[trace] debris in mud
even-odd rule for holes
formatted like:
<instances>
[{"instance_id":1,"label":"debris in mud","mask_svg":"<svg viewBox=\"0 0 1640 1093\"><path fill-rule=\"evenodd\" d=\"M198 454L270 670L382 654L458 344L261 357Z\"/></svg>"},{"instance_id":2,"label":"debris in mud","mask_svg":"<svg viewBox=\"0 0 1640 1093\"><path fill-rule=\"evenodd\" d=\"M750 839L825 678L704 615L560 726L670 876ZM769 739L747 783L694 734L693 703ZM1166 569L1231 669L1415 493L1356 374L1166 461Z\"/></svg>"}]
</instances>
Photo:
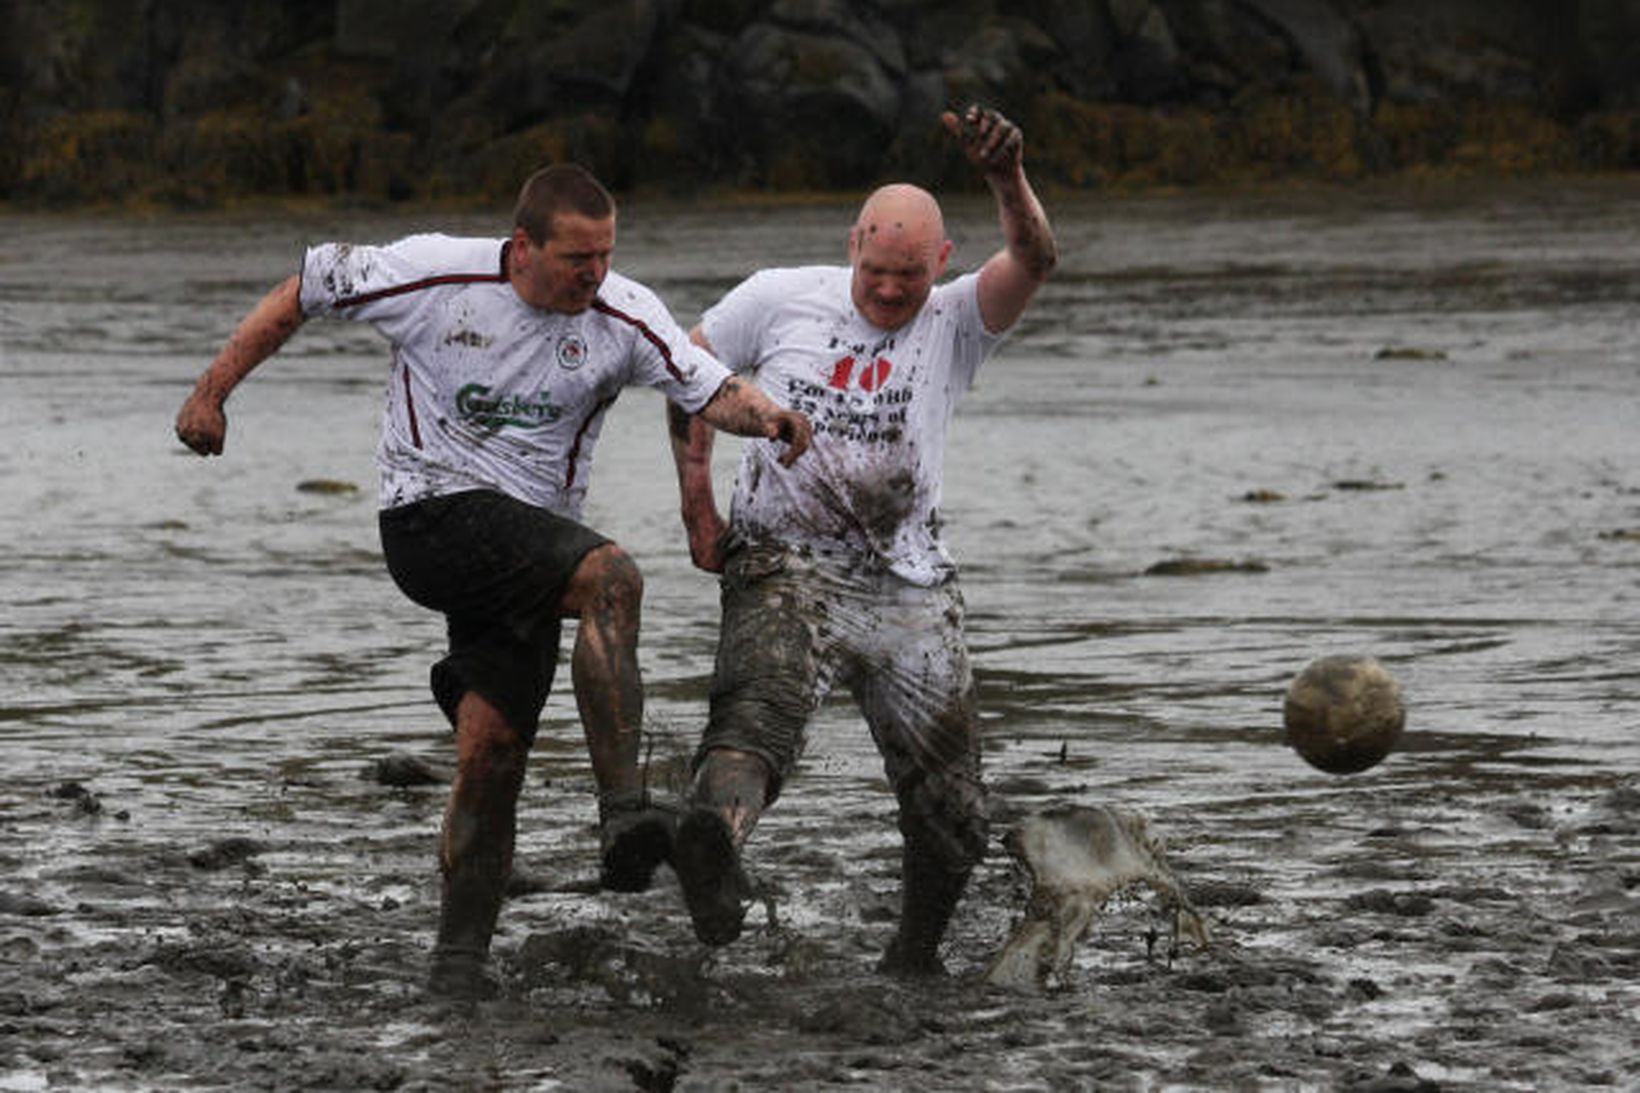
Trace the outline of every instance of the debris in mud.
<instances>
[{"instance_id":1,"label":"debris in mud","mask_svg":"<svg viewBox=\"0 0 1640 1093\"><path fill-rule=\"evenodd\" d=\"M1257 574L1268 573L1269 564L1256 560L1241 561L1207 558L1180 558L1164 560L1153 564L1144 571L1144 576L1160 576L1164 577L1191 576L1234 572Z\"/></svg>"},{"instance_id":2,"label":"debris in mud","mask_svg":"<svg viewBox=\"0 0 1640 1093\"><path fill-rule=\"evenodd\" d=\"M555 931L532 933L525 939L516 957L516 971L526 990L569 990L589 986L597 987L609 1000L640 1005L663 1004L692 1011L705 1005L707 988L699 955L678 956L635 945L598 926L579 926Z\"/></svg>"},{"instance_id":3,"label":"debris in mud","mask_svg":"<svg viewBox=\"0 0 1640 1093\"><path fill-rule=\"evenodd\" d=\"M296 488L298 492L326 495L351 495L359 492L359 486L354 483L340 480L321 478L303 480L297 483Z\"/></svg>"},{"instance_id":4,"label":"debris in mud","mask_svg":"<svg viewBox=\"0 0 1640 1093\"><path fill-rule=\"evenodd\" d=\"M1278 503L1286 500L1286 495L1276 490L1265 488L1249 489L1241 498L1244 502L1264 504Z\"/></svg>"},{"instance_id":5,"label":"debris in mud","mask_svg":"<svg viewBox=\"0 0 1640 1093\"><path fill-rule=\"evenodd\" d=\"M1343 479L1332 482L1332 489L1349 492L1365 492L1401 490L1405 488L1403 483L1382 481L1366 479Z\"/></svg>"},{"instance_id":6,"label":"debris in mud","mask_svg":"<svg viewBox=\"0 0 1640 1093\"><path fill-rule=\"evenodd\" d=\"M1448 359L1446 351L1405 346L1386 346L1379 349L1374 355L1374 360L1421 361L1439 361Z\"/></svg>"},{"instance_id":7,"label":"debris in mud","mask_svg":"<svg viewBox=\"0 0 1640 1093\"><path fill-rule=\"evenodd\" d=\"M0 915L12 915L32 918L53 916L61 913L62 909L31 895L0 891Z\"/></svg>"},{"instance_id":8,"label":"debris in mud","mask_svg":"<svg viewBox=\"0 0 1640 1093\"><path fill-rule=\"evenodd\" d=\"M1352 895L1345 901L1349 910L1392 915L1402 917L1425 917L1434 911L1435 903L1429 896L1414 892L1396 892L1383 889L1376 889Z\"/></svg>"},{"instance_id":9,"label":"debris in mud","mask_svg":"<svg viewBox=\"0 0 1640 1093\"><path fill-rule=\"evenodd\" d=\"M55 799L72 802L76 814L88 816L99 815L102 811L102 803L100 798L81 783L74 781L64 781L49 791L49 796Z\"/></svg>"},{"instance_id":10,"label":"debris in mud","mask_svg":"<svg viewBox=\"0 0 1640 1093\"><path fill-rule=\"evenodd\" d=\"M1065 806L1031 814L1009 831L1003 844L1030 875L1032 885L1025 916L986 973L987 983L1016 989L1045 988L1050 980L1062 978L1072 959L1076 943L1091 930L1093 916L1113 894L1139 884L1147 885L1173 904L1176 926L1204 948L1208 942L1207 926L1167 864L1162 840L1150 831L1147 820L1139 814L1105 806Z\"/></svg>"},{"instance_id":11,"label":"debris in mud","mask_svg":"<svg viewBox=\"0 0 1640 1093\"><path fill-rule=\"evenodd\" d=\"M360 773L361 779L396 788L449 784L452 779L452 773L441 765L435 764L409 753L396 752L367 764Z\"/></svg>"},{"instance_id":12,"label":"debris in mud","mask_svg":"<svg viewBox=\"0 0 1640 1093\"><path fill-rule=\"evenodd\" d=\"M1640 528L1627 528L1610 530L1599 533L1599 538L1608 541L1619 541L1640 542Z\"/></svg>"},{"instance_id":13,"label":"debris in mud","mask_svg":"<svg viewBox=\"0 0 1640 1093\"><path fill-rule=\"evenodd\" d=\"M218 841L205 848L188 854L188 862L196 868L209 871L219 870L242 863L266 851L266 845L247 837L233 836Z\"/></svg>"}]
</instances>

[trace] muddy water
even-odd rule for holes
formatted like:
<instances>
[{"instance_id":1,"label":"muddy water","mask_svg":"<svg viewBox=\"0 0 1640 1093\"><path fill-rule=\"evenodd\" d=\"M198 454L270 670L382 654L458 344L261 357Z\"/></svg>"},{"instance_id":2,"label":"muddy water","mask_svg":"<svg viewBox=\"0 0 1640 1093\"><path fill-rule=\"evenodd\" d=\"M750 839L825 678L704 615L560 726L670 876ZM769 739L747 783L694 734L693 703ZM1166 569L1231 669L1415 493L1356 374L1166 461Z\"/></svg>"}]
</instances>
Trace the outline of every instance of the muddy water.
<instances>
[{"instance_id":1,"label":"muddy water","mask_svg":"<svg viewBox=\"0 0 1640 1093\"><path fill-rule=\"evenodd\" d=\"M1000 819L1052 804L1108 805L1143 813L1213 931L1211 949L1171 944L1168 919L1142 891L1108 903L1061 983L1041 995L986 988L979 977L1022 913L1025 889L998 842L951 931L948 982L906 987L872 972L895 913L896 837L869 741L846 705L825 712L799 780L754 836L748 863L768 894L740 943L708 954L694 942L673 881L638 897L596 893L590 783L567 690L551 701L523 804L520 880L497 943L507 997L474 1010L425 1002L419 988L436 907L432 852L442 789L382 784L373 764L398 753L441 764L449 745L423 685L441 627L391 588L374 537L371 454L385 363L373 334L341 324L313 325L234 397L228 456L208 462L183 454L169 434L173 410L232 324L314 238L385 239L414 228L491 232L494 220L349 214L246 220L7 217L0 259L0 536L0 1090L218 1088L542 1089L1629 1088L1640 1082L1640 469L1640 343L1635 336L1640 189L1615 183L1485 191L1162 197L1053 203L1064 254L1060 276L958 416L946 491L950 533L963 566ZM687 565L658 397L629 392L603 435L588 516L638 555L647 577L644 648L655 781L671 782L700 722L715 630L714 584ZM685 321L754 264L834 260L848 208L689 209L632 202L624 217L620 265L659 288ZM1341 779L1307 769L1280 741L1281 692L1307 661L1333 652L1371 652L1399 677L1410 707L1402 746L1374 771ZM953 202L958 265L979 262L997 238L989 209Z\"/></svg>"}]
</instances>

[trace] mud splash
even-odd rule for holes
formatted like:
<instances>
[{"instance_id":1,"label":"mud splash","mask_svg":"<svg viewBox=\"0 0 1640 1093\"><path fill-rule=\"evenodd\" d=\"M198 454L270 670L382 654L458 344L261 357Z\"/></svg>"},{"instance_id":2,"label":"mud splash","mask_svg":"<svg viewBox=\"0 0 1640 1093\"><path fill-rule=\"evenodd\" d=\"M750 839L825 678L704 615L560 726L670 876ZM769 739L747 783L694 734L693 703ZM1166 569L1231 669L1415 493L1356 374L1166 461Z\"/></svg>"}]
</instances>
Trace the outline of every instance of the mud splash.
<instances>
[{"instance_id":1,"label":"mud splash","mask_svg":"<svg viewBox=\"0 0 1640 1093\"><path fill-rule=\"evenodd\" d=\"M1201 947L1208 945L1207 926L1167 862L1162 840L1151 832L1145 818L1135 813L1098 806L1074 806L1031 814L1016 824L1003 839L1005 848L1028 872L1031 888L1024 918L984 973L987 984L1017 989L1042 988L1060 980L1070 967L1077 943L1093 928L1095 915L1112 895L1143 884L1167 899L1175 919L1170 944L1175 949L1181 931Z\"/></svg>"}]
</instances>

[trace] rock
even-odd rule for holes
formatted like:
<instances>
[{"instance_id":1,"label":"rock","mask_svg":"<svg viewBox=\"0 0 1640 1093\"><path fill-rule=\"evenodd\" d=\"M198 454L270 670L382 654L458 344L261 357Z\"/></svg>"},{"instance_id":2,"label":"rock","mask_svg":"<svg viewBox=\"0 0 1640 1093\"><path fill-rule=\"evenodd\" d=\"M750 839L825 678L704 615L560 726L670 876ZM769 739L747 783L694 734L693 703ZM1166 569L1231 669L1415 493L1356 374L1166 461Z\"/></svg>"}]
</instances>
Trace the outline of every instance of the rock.
<instances>
[{"instance_id":1,"label":"rock","mask_svg":"<svg viewBox=\"0 0 1640 1093\"><path fill-rule=\"evenodd\" d=\"M1239 561L1209 558L1180 558L1160 561L1153 564L1144 571L1144 576L1181 577L1235 572L1257 574L1268 573L1269 567L1266 563L1255 560Z\"/></svg>"},{"instance_id":2,"label":"rock","mask_svg":"<svg viewBox=\"0 0 1640 1093\"><path fill-rule=\"evenodd\" d=\"M339 0L323 9L259 0L219 5L148 3L0 6L0 200L149 199L201 205L256 193L344 193L383 198L463 195L509 199L526 169L549 159L580 158L615 185L712 183L858 188L890 174L940 177L924 143L939 133L933 107L983 95L1041 134L1059 116L1082 117L1058 145L1038 140L1030 148L1042 170L1085 186L1124 176L1171 182L1250 171L1294 171L1331 177L1446 163L1510 170L1569 166L1630 167L1640 155L1640 2L1589 0L1568 7L1516 0L1028 0L1019 3L814 0L562 0L546 6L517 0ZM1091 131L1112 131L1096 173L1083 169Z\"/></svg>"},{"instance_id":3,"label":"rock","mask_svg":"<svg viewBox=\"0 0 1640 1093\"><path fill-rule=\"evenodd\" d=\"M880 59L881 53L844 37L764 22L753 25L734 40L727 59L727 75L733 89L728 98L736 104L737 126L775 183L823 188L846 186L870 172L896 131L901 105L900 87Z\"/></svg>"},{"instance_id":4,"label":"rock","mask_svg":"<svg viewBox=\"0 0 1640 1093\"><path fill-rule=\"evenodd\" d=\"M397 752L368 763L360 773L361 778L383 785L402 788L446 784L452 780L453 774L448 768L434 764L417 756L401 752Z\"/></svg>"},{"instance_id":5,"label":"rock","mask_svg":"<svg viewBox=\"0 0 1640 1093\"><path fill-rule=\"evenodd\" d=\"M1305 0L1244 0L1250 6L1284 31L1315 75L1335 94L1361 116L1370 113L1374 103L1374 90L1368 77L1365 46L1357 27L1328 4Z\"/></svg>"},{"instance_id":6,"label":"rock","mask_svg":"<svg viewBox=\"0 0 1640 1093\"><path fill-rule=\"evenodd\" d=\"M360 492L357 484L345 481L324 478L301 480L296 486L297 492L325 495L352 495Z\"/></svg>"},{"instance_id":7,"label":"rock","mask_svg":"<svg viewBox=\"0 0 1640 1093\"><path fill-rule=\"evenodd\" d=\"M0 890L0 914L27 917L49 917L61 913L61 909L34 896Z\"/></svg>"},{"instance_id":8,"label":"rock","mask_svg":"<svg viewBox=\"0 0 1640 1093\"><path fill-rule=\"evenodd\" d=\"M233 836L216 841L207 847L189 854L187 859L191 865L202 870L217 871L243 862L266 851L266 846L256 840L240 836Z\"/></svg>"}]
</instances>

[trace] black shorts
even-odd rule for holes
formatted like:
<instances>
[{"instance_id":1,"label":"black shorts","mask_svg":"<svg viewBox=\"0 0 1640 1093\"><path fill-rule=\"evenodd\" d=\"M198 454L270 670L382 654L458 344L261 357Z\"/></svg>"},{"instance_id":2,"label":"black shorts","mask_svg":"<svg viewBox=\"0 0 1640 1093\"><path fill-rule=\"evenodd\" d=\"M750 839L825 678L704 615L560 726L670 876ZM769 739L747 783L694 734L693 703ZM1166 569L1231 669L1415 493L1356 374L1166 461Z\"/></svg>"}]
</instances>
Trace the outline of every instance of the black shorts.
<instances>
[{"instance_id":1,"label":"black shorts","mask_svg":"<svg viewBox=\"0 0 1640 1093\"><path fill-rule=\"evenodd\" d=\"M446 615L450 651L430 670L433 695L453 726L459 701L470 690L494 704L512 727L532 742L555 674L561 630L560 601L568 582L585 554L610 541L576 522L494 491L476 490L423 500L379 512L379 526L387 566L395 582L412 601Z\"/></svg>"}]
</instances>

